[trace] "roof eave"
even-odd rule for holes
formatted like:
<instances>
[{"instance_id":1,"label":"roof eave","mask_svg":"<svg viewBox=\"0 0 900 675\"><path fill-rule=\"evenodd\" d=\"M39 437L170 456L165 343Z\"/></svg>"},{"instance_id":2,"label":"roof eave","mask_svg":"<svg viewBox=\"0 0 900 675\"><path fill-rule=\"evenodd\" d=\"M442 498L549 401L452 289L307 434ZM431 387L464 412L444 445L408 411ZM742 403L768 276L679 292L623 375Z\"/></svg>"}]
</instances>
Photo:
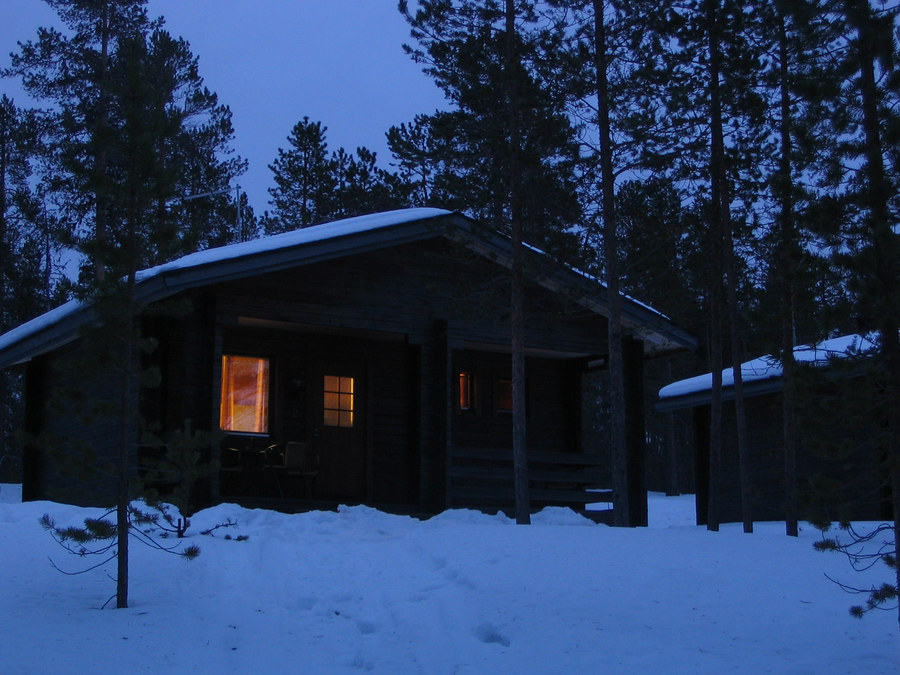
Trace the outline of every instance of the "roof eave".
<instances>
[{"instance_id":1,"label":"roof eave","mask_svg":"<svg viewBox=\"0 0 900 675\"><path fill-rule=\"evenodd\" d=\"M653 405L658 412L668 412L707 405L711 403L712 393L708 388L700 391L660 399ZM780 376L759 380L744 382L744 396L750 398L783 391L783 382ZM728 386L722 388L722 401L730 401L734 399L734 386Z\"/></svg>"},{"instance_id":2,"label":"roof eave","mask_svg":"<svg viewBox=\"0 0 900 675\"><path fill-rule=\"evenodd\" d=\"M277 271L299 265L297 252L302 250L302 261L304 265L372 250L380 247L400 245L445 234L449 223L470 222L467 218L455 213L446 214L393 224L375 229L349 233L317 241L230 258L226 258L188 267L170 267L138 281L135 288L135 299L142 304L149 304L190 289L249 277L265 272ZM96 317L90 306L74 302L71 310L64 313L57 319L20 338L0 352L0 369L19 365L74 341L79 337L81 327L94 321Z\"/></svg>"},{"instance_id":3,"label":"roof eave","mask_svg":"<svg viewBox=\"0 0 900 675\"><path fill-rule=\"evenodd\" d=\"M451 239L503 266L511 267L511 248L508 240L460 213L445 212L440 214L326 238L182 267L177 265L167 266L138 281L134 296L139 303L149 304L187 290L337 258L441 236ZM0 352L0 369L22 363L77 339L81 326L94 320L94 312L89 306L77 305L74 309L16 341ZM658 354L696 348L698 341L661 315L623 295L622 315L625 327L644 342L648 352ZM529 259L540 262L538 283L557 293L576 291L574 299L585 308L600 315L609 317L609 308L604 287L574 270L560 265L549 265L550 260L528 248Z\"/></svg>"},{"instance_id":4,"label":"roof eave","mask_svg":"<svg viewBox=\"0 0 900 675\"><path fill-rule=\"evenodd\" d=\"M448 221L453 219L456 214L449 214L434 218L400 223L375 230L359 232L264 252L253 255L217 261L192 267L170 269L141 282L137 297L140 302L147 303L157 301L177 293L194 288L243 279L261 274L279 271L302 265L314 264L336 258L358 254L389 246L396 246L418 241L439 235ZM302 251L302 260L298 256L298 251Z\"/></svg>"},{"instance_id":5,"label":"roof eave","mask_svg":"<svg viewBox=\"0 0 900 675\"><path fill-rule=\"evenodd\" d=\"M666 317L622 294L622 317L625 328L652 348L647 351L657 354L696 350L699 344L698 340L672 323ZM563 289L575 287L579 292L573 299L588 310L609 318L610 310L605 286L571 268L561 265L550 266L545 264L537 281L542 286L556 293L562 293ZM469 225L448 233L449 237L508 268L512 265L511 249L507 240L465 218ZM526 249L530 259L546 263L547 258L530 249Z\"/></svg>"}]
</instances>

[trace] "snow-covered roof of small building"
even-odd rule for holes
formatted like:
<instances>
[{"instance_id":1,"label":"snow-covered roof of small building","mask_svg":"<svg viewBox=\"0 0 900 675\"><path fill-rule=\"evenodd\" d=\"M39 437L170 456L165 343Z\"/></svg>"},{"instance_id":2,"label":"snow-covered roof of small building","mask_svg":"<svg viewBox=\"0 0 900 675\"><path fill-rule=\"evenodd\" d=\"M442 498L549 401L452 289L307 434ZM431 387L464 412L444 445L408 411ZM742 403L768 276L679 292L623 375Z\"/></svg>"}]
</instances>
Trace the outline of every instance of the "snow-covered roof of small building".
<instances>
[{"instance_id":1,"label":"snow-covered roof of small building","mask_svg":"<svg viewBox=\"0 0 900 675\"><path fill-rule=\"evenodd\" d=\"M436 236L442 236L461 241L470 248L501 264L506 264L510 246L507 239L480 226L460 213L434 208L414 208L367 215L335 221L254 240L196 252L136 273L135 299L146 304L185 290L373 250L385 246L395 246ZM93 319L93 308L79 301L70 301L0 336L0 368L23 362L74 340L81 325ZM657 350L692 348L696 341L656 311L630 298L624 298L623 319L637 335L653 344ZM542 278L539 282L552 290L575 283L589 283L591 289L604 288L598 282L567 268L563 277ZM582 302L593 311L605 315L606 296L595 291L582 294Z\"/></svg>"},{"instance_id":2,"label":"snow-covered roof of small building","mask_svg":"<svg viewBox=\"0 0 900 675\"><path fill-rule=\"evenodd\" d=\"M799 362L814 365L825 365L832 359L868 352L876 348L875 342L869 337L852 334L824 340L815 344L795 346L793 352L795 359ZM660 400L665 402L660 408L672 409L676 407L686 407L695 404L693 394L706 396L712 387L712 373L707 373L672 383L660 389L658 395ZM741 376L744 383L772 383L772 391L780 389L780 379L783 373L783 363L777 356L766 355L744 362L741 366ZM734 384L734 373L730 367L722 371L722 389L732 388ZM670 399L683 399L684 404L675 405Z\"/></svg>"}]
</instances>

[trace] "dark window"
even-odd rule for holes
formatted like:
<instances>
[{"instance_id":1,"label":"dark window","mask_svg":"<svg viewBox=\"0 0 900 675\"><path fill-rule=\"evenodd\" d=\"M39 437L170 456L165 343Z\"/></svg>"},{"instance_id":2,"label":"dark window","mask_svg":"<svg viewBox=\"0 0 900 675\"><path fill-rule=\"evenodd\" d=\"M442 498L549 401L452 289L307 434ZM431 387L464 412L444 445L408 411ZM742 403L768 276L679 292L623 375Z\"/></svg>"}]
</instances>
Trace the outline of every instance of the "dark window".
<instances>
[{"instance_id":1,"label":"dark window","mask_svg":"<svg viewBox=\"0 0 900 675\"><path fill-rule=\"evenodd\" d=\"M510 413L513 409L512 383L511 379L502 378L497 380L496 393L496 408L498 412Z\"/></svg>"}]
</instances>

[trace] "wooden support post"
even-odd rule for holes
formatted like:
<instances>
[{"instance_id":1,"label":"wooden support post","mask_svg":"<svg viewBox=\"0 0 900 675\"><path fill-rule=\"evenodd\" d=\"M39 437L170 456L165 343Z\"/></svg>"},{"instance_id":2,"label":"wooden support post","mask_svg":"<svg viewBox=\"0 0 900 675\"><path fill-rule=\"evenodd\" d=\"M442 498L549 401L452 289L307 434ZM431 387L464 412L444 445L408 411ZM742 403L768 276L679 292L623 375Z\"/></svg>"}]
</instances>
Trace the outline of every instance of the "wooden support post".
<instances>
[{"instance_id":1,"label":"wooden support post","mask_svg":"<svg viewBox=\"0 0 900 675\"><path fill-rule=\"evenodd\" d=\"M628 491L630 526L648 526L648 517L646 475L645 420L643 382L644 375L643 370L644 358L643 341L627 338L623 342L623 363L625 376L626 432L626 444L628 460Z\"/></svg>"},{"instance_id":2,"label":"wooden support post","mask_svg":"<svg viewBox=\"0 0 900 675\"><path fill-rule=\"evenodd\" d=\"M422 351L422 412L429 417L423 419L423 437L420 446L420 502L427 511L438 512L448 507L448 486L447 467L449 459L450 429L450 418L449 409L451 402L450 357L448 337L448 326L446 320L434 320L427 348Z\"/></svg>"},{"instance_id":3,"label":"wooden support post","mask_svg":"<svg viewBox=\"0 0 900 675\"><path fill-rule=\"evenodd\" d=\"M22 466L22 477L23 481L22 496L23 502L46 498L43 475L47 468L43 460L43 450L32 440L42 431L44 411L43 403L47 400L48 389L46 360L43 356L29 361L26 365L24 391L25 399L24 426L26 434L23 451Z\"/></svg>"}]
</instances>

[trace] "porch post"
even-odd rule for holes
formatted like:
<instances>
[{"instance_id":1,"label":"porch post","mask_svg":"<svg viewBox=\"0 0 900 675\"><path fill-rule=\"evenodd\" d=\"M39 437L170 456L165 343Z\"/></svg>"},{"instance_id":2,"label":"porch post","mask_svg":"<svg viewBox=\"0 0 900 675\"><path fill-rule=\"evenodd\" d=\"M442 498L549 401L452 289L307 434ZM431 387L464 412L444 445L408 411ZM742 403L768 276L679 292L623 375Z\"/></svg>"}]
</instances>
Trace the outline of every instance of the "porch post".
<instances>
[{"instance_id":1,"label":"porch post","mask_svg":"<svg viewBox=\"0 0 900 675\"><path fill-rule=\"evenodd\" d=\"M211 387L212 397L210 415L210 430L219 429L220 419L220 409L223 344L223 324L217 317L214 324L212 359L212 378ZM210 496L212 502L217 503L221 496L221 463L222 445L220 442L217 447L211 448L212 453L211 462L213 469L210 476Z\"/></svg>"},{"instance_id":2,"label":"porch post","mask_svg":"<svg viewBox=\"0 0 900 675\"><path fill-rule=\"evenodd\" d=\"M450 402L450 359L447 322L441 319L433 321L426 348L422 350L421 365L421 392L422 440L420 450L420 504L427 510L435 513L447 508L447 463L449 455L449 429L450 417L448 413Z\"/></svg>"},{"instance_id":3,"label":"porch post","mask_svg":"<svg viewBox=\"0 0 900 675\"><path fill-rule=\"evenodd\" d=\"M47 498L46 492L46 464L43 460L43 450L32 440L43 430L44 412L43 402L47 400L49 389L47 385L47 368L46 357L40 357L29 360L25 366L24 397L24 428L26 433L22 453L22 501L30 501Z\"/></svg>"},{"instance_id":4,"label":"porch post","mask_svg":"<svg viewBox=\"0 0 900 675\"><path fill-rule=\"evenodd\" d=\"M647 494L645 463L645 421L643 384L644 346L642 340L627 338L623 342L623 356L625 380L626 436L629 513L631 518L630 526L648 526Z\"/></svg>"}]
</instances>

